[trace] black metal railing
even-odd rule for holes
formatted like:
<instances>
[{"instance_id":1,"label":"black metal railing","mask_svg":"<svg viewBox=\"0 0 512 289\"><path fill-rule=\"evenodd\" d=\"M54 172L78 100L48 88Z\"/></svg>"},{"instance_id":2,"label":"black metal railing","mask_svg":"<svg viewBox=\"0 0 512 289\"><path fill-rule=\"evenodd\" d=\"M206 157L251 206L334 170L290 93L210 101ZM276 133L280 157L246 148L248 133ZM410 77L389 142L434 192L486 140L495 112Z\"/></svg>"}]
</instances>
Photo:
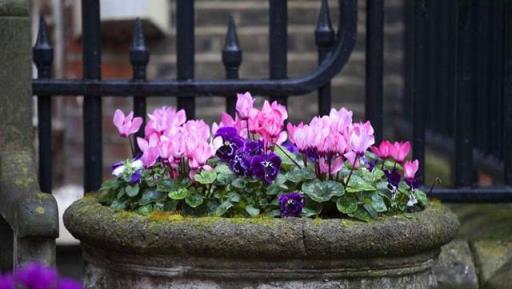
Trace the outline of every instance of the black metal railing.
<instances>
[{"instance_id":1,"label":"black metal railing","mask_svg":"<svg viewBox=\"0 0 512 289\"><path fill-rule=\"evenodd\" d=\"M458 189L439 189L434 191L433 196L454 202L473 201L512 201L512 137L511 107L512 88L510 81L512 74L512 43L510 36L512 29L512 1L462 0L452 1L436 0L406 1L406 50L405 59L406 77L405 81L406 87L403 107L406 125L412 123L415 154L423 161L426 146L446 155L451 159L453 184ZM500 185L492 187L475 187L477 171L493 167L495 183Z\"/></svg>"},{"instance_id":2,"label":"black metal railing","mask_svg":"<svg viewBox=\"0 0 512 289\"><path fill-rule=\"evenodd\" d=\"M101 100L103 96L133 97L135 115L145 116L147 96L176 96L179 108L185 108L188 117L193 118L195 114L195 97L226 96L226 111L234 114L234 95L241 91L250 91L254 94L268 96L285 104L288 97L304 94L318 90L319 113L326 114L331 106L331 79L338 74L347 61L355 44L357 23L357 0L341 0L339 5L340 15L337 32L332 28L327 0L319 1L320 13L314 33L319 56L319 65L315 70L304 76L289 78L287 74L287 0L269 0L269 44L270 65L269 78L256 80L239 79L239 68L242 63L242 50L239 45L234 20L229 18L225 46L222 52L222 59L226 72L226 80L198 80L194 78L194 0L176 0L177 30L177 79L147 80L145 71L149 60L149 54L139 20L135 22L133 42L130 48L130 61L133 68L133 78L129 80L101 80L100 21L99 0L82 0L84 78L80 80L50 78L52 52L45 23L41 21L38 39L34 48L34 60L38 69L38 78L33 80L33 92L38 96L40 157L39 162L41 189L46 192L51 192L51 110L50 101L52 96L84 96L84 177L85 191L95 191L100 187L102 170L101 123ZM433 21L426 0L406 1L408 17L407 26L407 53L406 94L405 103L411 107L410 122L412 122L414 157L425 163L426 132L431 123L426 122L431 91L425 79L436 73L426 67L434 67L433 60L426 57L432 49L450 49L458 61L469 61L472 53L461 46L450 47L450 42L432 44L426 37L429 25ZM472 115L467 100L459 94L451 99L451 92L444 90L444 95L450 96L457 118L445 122L455 124L456 162L457 188L434 190L433 196L449 201L512 201L512 189L506 186L494 188L472 188L471 167L473 144L468 136L472 128L463 119ZM383 124L383 78L384 0L366 0L367 13L366 22L366 117L374 124L377 141L382 140ZM470 90L470 83L464 78L457 78L459 71L452 66L446 66L448 76L442 87ZM510 100L504 105L506 120L503 124L504 131L508 132L502 142L503 150L510 149L510 139L512 123ZM512 161L510 153L505 153L503 161L506 178L505 184L510 185L510 172ZM451 28L458 34L460 19L454 19ZM456 0L444 5L458 5ZM509 88L512 80L509 76L507 82ZM507 69L512 70L512 64L508 63ZM455 60L448 57L447 62ZM510 88L508 98L512 97Z\"/></svg>"}]
</instances>

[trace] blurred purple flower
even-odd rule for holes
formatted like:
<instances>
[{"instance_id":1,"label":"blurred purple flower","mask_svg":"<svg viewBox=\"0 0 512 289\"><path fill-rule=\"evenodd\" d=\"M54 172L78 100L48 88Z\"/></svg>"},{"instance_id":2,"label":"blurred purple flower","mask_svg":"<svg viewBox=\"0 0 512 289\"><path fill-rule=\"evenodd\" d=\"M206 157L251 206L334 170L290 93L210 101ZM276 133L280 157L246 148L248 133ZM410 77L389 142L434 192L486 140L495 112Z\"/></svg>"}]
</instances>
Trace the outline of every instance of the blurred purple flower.
<instances>
[{"instance_id":1,"label":"blurred purple flower","mask_svg":"<svg viewBox=\"0 0 512 289\"><path fill-rule=\"evenodd\" d=\"M31 289L50 289L54 288L57 284L58 280L58 275L55 269L46 266L40 263L35 262L27 264L21 267L16 271L15 278L16 282L22 285L26 288Z\"/></svg>"},{"instance_id":2,"label":"blurred purple flower","mask_svg":"<svg viewBox=\"0 0 512 289\"><path fill-rule=\"evenodd\" d=\"M13 276L10 273L6 273L8 274L0 275L0 289L15 289L15 281Z\"/></svg>"},{"instance_id":3,"label":"blurred purple flower","mask_svg":"<svg viewBox=\"0 0 512 289\"><path fill-rule=\"evenodd\" d=\"M61 278L59 281L57 289L82 289L82 285L78 282L72 279L68 278Z\"/></svg>"},{"instance_id":4,"label":"blurred purple flower","mask_svg":"<svg viewBox=\"0 0 512 289\"><path fill-rule=\"evenodd\" d=\"M228 141L238 136L238 132L236 128L234 127L222 127L218 129L215 134L215 137L222 137L223 140Z\"/></svg>"},{"instance_id":5,"label":"blurred purple flower","mask_svg":"<svg viewBox=\"0 0 512 289\"><path fill-rule=\"evenodd\" d=\"M296 192L291 192L293 193L283 194L279 195L279 201L280 207L281 217L299 217L303 209L304 205L304 197L300 193Z\"/></svg>"},{"instance_id":6,"label":"blurred purple flower","mask_svg":"<svg viewBox=\"0 0 512 289\"><path fill-rule=\"evenodd\" d=\"M420 187L421 186L421 182L416 178L404 178L405 182L408 184L411 189L416 189Z\"/></svg>"}]
</instances>

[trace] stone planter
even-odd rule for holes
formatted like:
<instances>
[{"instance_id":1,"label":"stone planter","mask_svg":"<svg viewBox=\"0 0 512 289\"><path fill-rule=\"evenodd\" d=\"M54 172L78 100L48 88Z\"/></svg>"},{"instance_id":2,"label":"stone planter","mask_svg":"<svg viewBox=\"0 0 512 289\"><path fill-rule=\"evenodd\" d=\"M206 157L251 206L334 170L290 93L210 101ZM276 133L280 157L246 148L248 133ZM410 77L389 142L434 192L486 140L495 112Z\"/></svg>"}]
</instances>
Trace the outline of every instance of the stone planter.
<instances>
[{"instance_id":1,"label":"stone planter","mask_svg":"<svg viewBox=\"0 0 512 289\"><path fill-rule=\"evenodd\" d=\"M146 217L126 212L117 212L99 204L92 198L85 198L73 204L65 213L64 220L69 231L81 241L85 258L88 263L85 281L86 288L111 289L142 288L260 288L341 288L418 289L429 288L437 283L430 270L442 245L453 239L458 227L458 221L450 211L439 204L435 203L424 211L406 216L385 217L368 223L341 219L314 220L308 219L236 219L207 217L203 218L184 218L180 216L164 214Z\"/></svg>"}]
</instances>

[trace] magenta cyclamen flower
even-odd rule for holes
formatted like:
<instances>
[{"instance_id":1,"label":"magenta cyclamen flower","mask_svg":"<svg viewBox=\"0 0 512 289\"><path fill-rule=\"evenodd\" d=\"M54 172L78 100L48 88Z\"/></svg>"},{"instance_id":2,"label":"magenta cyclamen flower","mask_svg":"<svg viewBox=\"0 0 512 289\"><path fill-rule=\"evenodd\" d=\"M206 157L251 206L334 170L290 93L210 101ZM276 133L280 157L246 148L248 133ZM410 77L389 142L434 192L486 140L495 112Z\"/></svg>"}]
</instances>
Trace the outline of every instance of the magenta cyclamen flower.
<instances>
[{"instance_id":1,"label":"magenta cyclamen flower","mask_svg":"<svg viewBox=\"0 0 512 289\"><path fill-rule=\"evenodd\" d=\"M121 110L117 109L114 114L113 121L114 124L117 128L121 137L126 137L137 132L140 128L144 120L140 117L133 117L133 112L130 112L126 117Z\"/></svg>"},{"instance_id":2,"label":"magenta cyclamen flower","mask_svg":"<svg viewBox=\"0 0 512 289\"><path fill-rule=\"evenodd\" d=\"M299 217L302 212L304 205L304 197L300 193L296 192L291 192L293 193L283 194L279 195L279 200L281 217Z\"/></svg>"},{"instance_id":3,"label":"magenta cyclamen flower","mask_svg":"<svg viewBox=\"0 0 512 289\"><path fill-rule=\"evenodd\" d=\"M419 187L420 186L420 182L416 180L415 175L419 167L419 163L418 159L413 161L409 161L404 163L404 179L407 184L413 189L415 189Z\"/></svg>"},{"instance_id":4,"label":"magenta cyclamen flower","mask_svg":"<svg viewBox=\"0 0 512 289\"><path fill-rule=\"evenodd\" d=\"M383 141L382 141L378 147L376 146L372 146L370 149L374 154L382 159L386 159L391 156L391 151L393 150L393 146L389 141L385 140Z\"/></svg>"},{"instance_id":5,"label":"magenta cyclamen flower","mask_svg":"<svg viewBox=\"0 0 512 289\"><path fill-rule=\"evenodd\" d=\"M396 142L391 145L394 145L390 149L390 155L398 162L403 162L407 157L411 148L411 146L410 142L406 141L407 142Z\"/></svg>"}]
</instances>

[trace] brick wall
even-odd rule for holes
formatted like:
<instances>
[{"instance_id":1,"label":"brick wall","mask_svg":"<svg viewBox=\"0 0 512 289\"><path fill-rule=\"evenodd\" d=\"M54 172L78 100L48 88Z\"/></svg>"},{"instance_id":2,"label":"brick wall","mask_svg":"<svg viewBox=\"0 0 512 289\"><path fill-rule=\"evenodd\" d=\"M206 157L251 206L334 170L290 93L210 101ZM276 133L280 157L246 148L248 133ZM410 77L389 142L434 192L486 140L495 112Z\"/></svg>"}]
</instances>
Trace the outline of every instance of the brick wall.
<instances>
[{"instance_id":1,"label":"brick wall","mask_svg":"<svg viewBox=\"0 0 512 289\"><path fill-rule=\"evenodd\" d=\"M221 62L221 52L224 42L228 15L234 15L240 44L243 51L243 61L240 69L240 78L262 78L268 76L268 1L260 0L196 0L196 62L195 69L197 78L224 78L224 69ZM288 72L289 76L304 74L314 69L317 64L317 55L313 34L320 4L318 0L289 0ZM60 178L56 183L82 183L83 162L82 97L65 98L62 108L63 127L61 141L57 145L58 153L62 155L56 165ZM384 81L386 112L394 111L402 92L403 26L403 0L387 0L385 4L385 74ZM346 106L354 111L359 119L364 113L365 35L365 1L359 0L358 40L349 61L340 74L332 80L334 107ZM104 78L131 78L131 69L128 59L128 50L131 25L120 25L102 25L104 35L102 53ZM112 112L118 107L127 110L131 109L131 101L126 98L103 98L104 161L105 165L104 175L108 177L110 164L128 156L128 145L117 135L111 122ZM173 34L148 39L151 55L148 71L148 78L174 78L176 74L175 35ZM81 43L74 33L72 7L68 6L65 12L65 75L69 78L81 78ZM304 96L289 98L290 117L292 121L307 119L316 114L317 107L316 94L312 93ZM212 98L198 98L197 103L197 117L213 122L224 109L224 99L219 97ZM175 105L175 98L152 97L148 99L149 109L162 105ZM330 1L331 17L336 28L338 20L337 1ZM174 19L174 1L172 1L171 18Z\"/></svg>"}]
</instances>

